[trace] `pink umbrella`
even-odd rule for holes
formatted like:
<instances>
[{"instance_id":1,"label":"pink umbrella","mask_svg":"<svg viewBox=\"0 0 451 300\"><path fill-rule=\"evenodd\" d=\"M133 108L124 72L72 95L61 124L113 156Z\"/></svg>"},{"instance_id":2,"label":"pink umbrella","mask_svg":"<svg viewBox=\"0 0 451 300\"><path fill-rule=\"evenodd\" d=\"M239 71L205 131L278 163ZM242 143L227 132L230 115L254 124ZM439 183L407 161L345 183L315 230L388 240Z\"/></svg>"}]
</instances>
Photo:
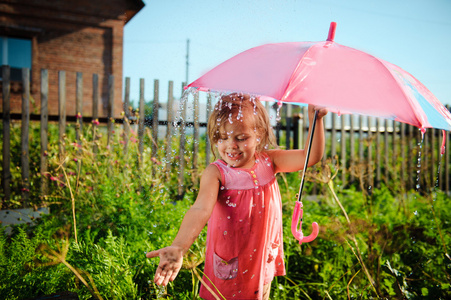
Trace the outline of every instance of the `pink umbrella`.
<instances>
[{"instance_id":1,"label":"pink umbrella","mask_svg":"<svg viewBox=\"0 0 451 300\"><path fill-rule=\"evenodd\" d=\"M261 45L243 52L233 57L214 68L187 86L203 91L228 92L242 92L257 96L264 100L310 104L327 107L329 111L339 114L352 113L384 118L406 123L418 127L424 133L426 128L433 128L451 130L451 114L424 85L411 75L399 67L369 54L334 42L336 23L332 21L327 41L317 42L293 42ZM295 209L292 226L293 233L300 242L313 240L318 232L317 223L313 224L313 235L303 238L302 230L297 230L297 219L302 216L302 204L300 200L303 186L305 170L304 169L299 196Z\"/></svg>"}]
</instances>

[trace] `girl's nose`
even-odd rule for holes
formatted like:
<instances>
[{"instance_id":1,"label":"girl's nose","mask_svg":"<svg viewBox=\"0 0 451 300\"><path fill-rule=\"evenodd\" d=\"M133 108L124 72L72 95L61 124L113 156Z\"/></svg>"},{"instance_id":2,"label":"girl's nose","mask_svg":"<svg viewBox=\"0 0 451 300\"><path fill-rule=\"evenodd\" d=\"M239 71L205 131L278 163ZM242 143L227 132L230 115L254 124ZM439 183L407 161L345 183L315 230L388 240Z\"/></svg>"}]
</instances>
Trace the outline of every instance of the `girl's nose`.
<instances>
[{"instance_id":1,"label":"girl's nose","mask_svg":"<svg viewBox=\"0 0 451 300\"><path fill-rule=\"evenodd\" d=\"M237 144L236 141L235 141L231 139L228 144L228 147L233 148L237 148Z\"/></svg>"}]
</instances>

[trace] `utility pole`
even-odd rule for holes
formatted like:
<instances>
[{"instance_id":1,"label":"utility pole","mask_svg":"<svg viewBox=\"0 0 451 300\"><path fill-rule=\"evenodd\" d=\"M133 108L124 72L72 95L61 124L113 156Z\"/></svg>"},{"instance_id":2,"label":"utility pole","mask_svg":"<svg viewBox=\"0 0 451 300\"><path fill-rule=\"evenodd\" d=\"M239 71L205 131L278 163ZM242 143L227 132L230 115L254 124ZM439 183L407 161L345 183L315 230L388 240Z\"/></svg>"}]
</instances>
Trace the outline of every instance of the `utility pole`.
<instances>
[{"instance_id":1,"label":"utility pole","mask_svg":"<svg viewBox=\"0 0 451 300\"><path fill-rule=\"evenodd\" d=\"M187 38L186 54L186 81L185 81L187 86L189 84L188 80L189 68L189 46L190 40L188 39Z\"/></svg>"}]
</instances>

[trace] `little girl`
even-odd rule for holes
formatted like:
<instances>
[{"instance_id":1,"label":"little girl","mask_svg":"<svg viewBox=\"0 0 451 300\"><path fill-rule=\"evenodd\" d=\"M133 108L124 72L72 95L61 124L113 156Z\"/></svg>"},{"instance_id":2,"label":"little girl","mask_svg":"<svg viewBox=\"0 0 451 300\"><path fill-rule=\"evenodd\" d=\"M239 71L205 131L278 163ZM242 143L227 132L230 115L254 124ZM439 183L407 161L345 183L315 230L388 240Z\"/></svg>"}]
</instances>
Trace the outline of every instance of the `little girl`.
<instances>
[{"instance_id":1,"label":"little girl","mask_svg":"<svg viewBox=\"0 0 451 300\"><path fill-rule=\"evenodd\" d=\"M178 233L171 246L147 253L148 258L159 256L160 260L154 280L159 285L166 285L175 279L182 265L183 257L208 221L204 282L209 286L201 286L200 297L207 300L216 299L212 292L219 296L218 290L226 299L269 299L270 285L274 276L286 275L283 258L282 217L281 197L275 174L279 172L293 172L303 169L306 154L305 150L267 150L269 145L274 143L274 136L266 110L259 100L247 95L232 94L221 97L208 121L208 134L211 141L213 152L217 152L221 158L207 167L202 174L198 196L192 207L187 211ZM328 112L323 108L318 110L317 127L311 150L309 165L313 165L321 159L324 149L324 131L322 119ZM309 105L309 118L312 123L315 108Z\"/></svg>"}]
</instances>

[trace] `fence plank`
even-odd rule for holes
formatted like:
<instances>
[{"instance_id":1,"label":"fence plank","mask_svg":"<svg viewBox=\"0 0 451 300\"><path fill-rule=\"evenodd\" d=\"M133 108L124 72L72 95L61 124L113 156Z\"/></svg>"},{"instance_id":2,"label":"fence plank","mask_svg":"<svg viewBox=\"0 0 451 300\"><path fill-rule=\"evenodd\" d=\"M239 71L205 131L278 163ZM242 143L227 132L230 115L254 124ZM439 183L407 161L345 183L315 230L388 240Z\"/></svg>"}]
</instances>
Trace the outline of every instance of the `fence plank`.
<instances>
[{"instance_id":1,"label":"fence plank","mask_svg":"<svg viewBox=\"0 0 451 300\"><path fill-rule=\"evenodd\" d=\"M356 159L355 154L355 130L354 128L355 124L355 120L354 115L350 115L350 160L350 164L349 162L351 172L350 176L350 180L351 184L355 179L354 172Z\"/></svg>"},{"instance_id":2,"label":"fence plank","mask_svg":"<svg viewBox=\"0 0 451 300\"><path fill-rule=\"evenodd\" d=\"M334 164L336 161L336 156L337 152L336 147L336 116L338 116L334 113L332 113L332 118L331 137L331 156L333 160Z\"/></svg>"},{"instance_id":3,"label":"fence plank","mask_svg":"<svg viewBox=\"0 0 451 300\"><path fill-rule=\"evenodd\" d=\"M108 134L107 145L112 145L112 141L114 128L114 75L109 75L108 78L108 108L107 113L108 121L107 128Z\"/></svg>"},{"instance_id":4,"label":"fence plank","mask_svg":"<svg viewBox=\"0 0 451 300\"><path fill-rule=\"evenodd\" d=\"M173 96L173 81L169 81L168 85L168 89L167 112L167 120L166 143L166 173L168 178L170 173L171 171L172 149L172 135L174 130L174 126L173 121L174 123L173 108L174 99Z\"/></svg>"},{"instance_id":5,"label":"fence plank","mask_svg":"<svg viewBox=\"0 0 451 300\"><path fill-rule=\"evenodd\" d=\"M384 168L385 166L384 173L384 181L387 186L389 182L389 170L390 166L389 157L389 148L390 150L389 143L389 137L388 126L389 122L386 118L384 121Z\"/></svg>"},{"instance_id":6,"label":"fence plank","mask_svg":"<svg viewBox=\"0 0 451 300\"><path fill-rule=\"evenodd\" d=\"M139 109L138 130L138 169L140 169L142 164L143 159L144 145L144 132L145 110L145 80L142 78L140 78L139 85Z\"/></svg>"},{"instance_id":7,"label":"fence plank","mask_svg":"<svg viewBox=\"0 0 451 300\"><path fill-rule=\"evenodd\" d=\"M30 177L29 154L29 137L30 115L30 70L27 68L22 68L22 109L21 144L21 162L22 184L22 196L24 208L29 206L30 184Z\"/></svg>"},{"instance_id":8,"label":"fence plank","mask_svg":"<svg viewBox=\"0 0 451 300\"><path fill-rule=\"evenodd\" d=\"M308 109L307 107L303 107L302 110L303 117L302 119L303 123L302 138L300 147L305 148L305 145L308 138L309 118L308 113ZM324 151L324 156L325 158L327 154L325 153L328 151Z\"/></svg>"},{"instance_id":9,"label":"fence plank","mask_svg":"<svg viewBox=\"0 0 451 300\"><path fill-rule=\"evenodd\" d=\"M124 132L124 145L123 147L124 155L127 155L128 151L128 146L130 138L130 109L129 111L130 103L130 77L126 77L125 79L124 98L123 110L124 118L124 124L123 128Z\"/></svg>"},{"instance_id":10,"label":"fence plank","mask_svg":"<svg viewBox=\"0 0 451 300\"><path fill-rule=\"evenodd\" d=\"M188 97L183 98L183 92L185 84L184 82L182 85L182 94L180 106L181 111L180 112L180 124L179 128L180 132L180 138L178 170L178 197L180 200L183 196L185 188L184 187L184 176L185 168L186 136L186 119L187 103Z\"/></svg>"},{"instance_id":11,"label":"fence plank","mask_svg":"<svg viewBox=\"0 0 451 300\"><path fill-rule=\"evenodd\" d=\"M156 159L158 148L158 135L159 113L159 80L154 80L154 100L152 114L152 135L153 139L152 148L152 157Z\"/></svg>"},{"instance_id":12,"label":"fence plank","mask_svg":"<svg viewBox=\"0 0 451 300\"><path fill-rule=\"evenodd\" d=\"M373 140L372 128L373 118L371 117L367 117L368 133L367 140L368 138L368 145L367 149L368 153L367 152L368 171L367 169L368 175L368 181L367 183L370 188L374 185L374 178L373 174L374 174L373 153L373 147L372 138Z\"/></svg>"},{"instance_id":13,"label":"fence plank","mask_svg":"<svg viewBox=\"0 0 451 300\"><path fill-rule=\"evenodd\" d=\"M445 157L445 168L444 166L445 172L445 189L446 193L449 193L450 191L450 158L451 152L449 148L450 144L449 139L450 141L451 135L449 131L445 132L446 136Z\"/></svg>"},{"instance_id":14,"label":"fence plank","mask_svg":"<svg viewBox=\"0 0 451 300\"><path fill-rule=\"evenodd\" d=\"M209 138L208 132L207 131L206 138L206 166L208 166L210 164L211 160L211 142ZM211 95L210 93L207 97L207 120L207 124L212 111L212 102Z\"/></svg>"},{"instance_id":15,"label":"fence plank","mask_svg":"<svg viewBox=\"0 0 451 300\"><path fill-rule=\"evenodd\" d=\"M195 92L194 97L194 131L193 152L193 169L196 174L197 174L198 162L199 142L200 138L199 137L199 94Z\"/></svg>"},{"instance_id":16,"label":"fence plank","mask_svg":"<svg viewBox=\"0 0 451 300\"><path fill-rule=\"evenodd\" d=\"M48 161L47 159L48 155L47 150L48 152L48 90L49 86L48 79L48 70L42 68L41 73L41 114L40 139L41 149L40 162L41 184L41 192L44 197L48 194L48 178L47 174L48 170Z\"/></svg>"},{"instance_id":17,"label":"fence plank","mask_svg":"<svg viewBox=\"0 0 451 300\"><path fill-rule=\"evenodd\" d=\"M407 158L412 159L413 152L412 143L414 136L413 138L413 133L412 131L413 127L409 125L407 125ZM407 167L407 173L409 174L407 181L405 184L408 190L412 189L413 185L413 181L411 175L413 171L412 164L408 162Z\"/></svg>"},{"instance_id":18,"label":"fence plank","mask_svg":"<svg viewBox=\"0 0 451 300\"><path fill-rule=\"evenodd\" d=\"M437 147L436 130L434 129L430 129L431 143L430 155L431 159L430 169L430 183L431 181L430 187L434 187L435 185L436 178L437 160Z\"/></svg>"},{"instance_id":19,"label":"fence plank","mask_svg":"<svg viewBox=\"0 0 451 300\"><path fill-rule=\"evenodd\" d=\"M65 146L66 114L66 71L58 71L58 93L59 121L58 125L59 131L58 143L59 149L59 155L60 163L63 163L64 158L65 154Z\"/></svg>"},{"instance_id":20,"label":"fence plank","mask_svg":"<svg viewBox=\"0 0 451 300\"><path fill-rule=\"evenodd\" d=\"M392 145L393 145L392 150L392 169L391 167L392 173L392 179L395 183L398 177L397 162L397 147L398 149L397 140L398 142L397 135L397 126L398 122L394 121L392 121L393 126Z\"/></svg>"},{"instance_id":21,"label":"fence plank","mask_svg":"<svg viewBox=\"0 0 451 300\"><path fill-rule=\"evenodd\" d=\"M340 149L341 155L341 173L342 186L345 187L347 183L346 181L347 167L347 161L346 157L347 157L346 136L346 130L345 125L346 119L344 115L340 117L341 121L341 132L340 141L341 145Z\"/></svg>"},{"instance_id":22,"label":"fence plank","mask_svg":"<svg viewBox=\"0 0 451 300\"><path fill-rule=\"evenodd\" d=\"M285 118L286 122L286 131L285 129L286 135L286 149L291 149L291 136L292 118L292 106L291 104L287 104L286 107L286 114Z\"/></svg>"},{"instance_id":23,"label":"fence plank","mask_svg":"<svg viewBox=\"0 0 451 300\"><path fill-rule=\"evenodd\" d=\"M380 118L376 118L376 143L375 147L376 153L376 163L375 161L376 167L376 179L375 186L380 189L381 177L381 136L380 132L381 122Z\"/></svg>"},{"instance_id":24,"label":"fence plank","mask_svg":"<svg viewBox=\"0 0 451 300\"><path fill-rule=\"evenodd\" d=\"M93 90L92 91L92 121L93 127L92 125L93 145L93 152L95 155L98 151L98 147L96 142L99 138L97 131L99 129L97 128L98 122L98 109L99 97L98 78L98 74L93 74L92 79Z\"/></svg>"},{"instance_id":25,"label":"fence plank","mask_svg":"<svg viewBox=\"0 0 451 300\"><path fill-rule=\"evenodd\" d=\"M10 67L3 64L2 69L2 95L3 111L2 115L3 121L3 144L2 185L4 193L4 196L2 200L2 207L4 207L6 202L11 199L11 171L10 166L11 162L10 135L11 120L10 119Z\"/></svg>"},{"instance_id":26,"label":"fence plank","mask_svg":"<svg viewBox=\"0 0 451 300\"><path fill-rule=\"evenodd\" d=\"M359 162L358 169L357 171L356 169L356 173L359 174L359 180L362 181L361 184L363 184L363 178L364 169L363 165L364 161L364 144L363 125L363 116L361 115L359 115L359 157L358 164Z\"/></svg>"},{"instance_id":27,"label":"fence plank","mask_svg":"<svg viewBox=\"0 0 451 300\"><path fill-rule=\"evenodd\" d=\"M75 103L76 113L75 111L77 121L76 122L76 140L79 145L81 145L81 137L83 126L83 75L81 72L77 72L76 75L76 98Z\"/></svg>"}]
</instances>

